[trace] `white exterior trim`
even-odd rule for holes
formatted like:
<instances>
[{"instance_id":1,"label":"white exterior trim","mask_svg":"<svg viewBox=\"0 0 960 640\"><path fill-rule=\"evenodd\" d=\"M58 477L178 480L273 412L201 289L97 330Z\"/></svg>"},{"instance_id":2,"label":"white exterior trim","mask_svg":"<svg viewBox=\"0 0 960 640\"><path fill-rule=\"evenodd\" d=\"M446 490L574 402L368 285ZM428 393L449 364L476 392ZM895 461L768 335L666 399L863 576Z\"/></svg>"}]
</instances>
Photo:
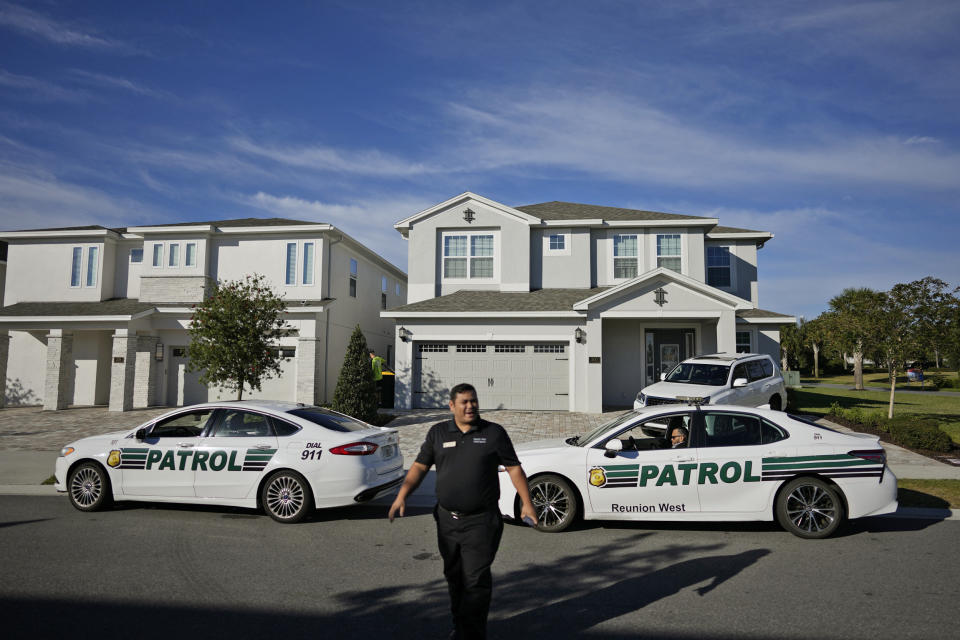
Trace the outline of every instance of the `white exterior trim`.
<instances>
[{"instance_id":1,"label":"white exterior trim","mask_svg":"<svg viewBox=\"0 0 960 640\"><path fill-rule=\"evenodd\" d=\"M754 308L749 302L733 295L705 284L690 277L665 268L657 268L634 278L623 282L605 291L575 303L573 309L579 311L587 311L589 306L606 298L617 296L630 288L649 280L659 277L664 277L710 298L714 298L726 303L737 310Z\"/></svg>"},{"instance_id":2,"label":"white exterior trim","mask_svg":"<svg viewBox=\"0 0 960 640\"><path fill-rule=\"evenodd\" d=\"M751 317L747 318L741 317L737 317L736 322L739 324L796 324L796 317L790 316L785 317L777 316L766 316L762 317Z\"/></svg>"},{"instance_id":3,"label":"white exterior trim","mask_svg":"<svg viewBox=\"0 0 960 640\"><path fill-rule=\"evenodd\" d=\"M418 220L424 218L468 200L473 200L489 207L498 213L515 219L530 226L541 224L541 219L468 191L399 221L394 224L395 228L406 238L411 225Z\"/></svg>"},{"instance_id":4,"label":"white exterior trim","mask_svg":"<svg viewBox=\"0 0 960 640\"><path fill-rule=\"evenodd\" d=\"M462 318L468 319L481 317L502 318L585 318L584 314L573 311L522 311L488 312L461 311L455 312L413 312L391 311L381 311L380 316L384 318Z\"/></svg>"},{"instance_id":5,"label":"white exterior trim","mask_svg":"<svg viewBox=\"0 0 960 640\"><path fill-rule=\"evenodd\" d=\"M600 312L599 317L604 319L609 318L644 319L712 319L719 318L723 315L721 311L681 311L675 312L655 310L647 311L632 311L611 310Z\"/></svg>"}]
</instances>

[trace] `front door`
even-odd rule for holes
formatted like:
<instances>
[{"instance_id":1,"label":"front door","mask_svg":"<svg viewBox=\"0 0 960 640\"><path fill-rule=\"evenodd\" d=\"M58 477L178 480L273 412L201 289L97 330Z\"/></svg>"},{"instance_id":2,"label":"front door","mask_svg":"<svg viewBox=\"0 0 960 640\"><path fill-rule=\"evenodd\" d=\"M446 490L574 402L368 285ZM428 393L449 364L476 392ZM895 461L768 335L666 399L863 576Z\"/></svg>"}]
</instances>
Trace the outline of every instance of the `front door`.
<instances>
[{"instance_id":1,"label":"front door","mask_svg":"<svg viewBox=\"0 0 960 640\"><path fill-rule=\"evenodd\" d=\"M198 445L205 438L201 437L211 420L215 410L207 409L182 412L158 422L148 428L146 439L119 449L117 464L122 473L121 481L123 494L131 496L151 496L194 497L195 457ZM108 463L113 464L113 453Z\"/></svg>"},{"instance_id":2,"label":"front door","mask_svg":"<svg viewBox=\"0 0 960 640\"><path fill-rule=\"evenodd\" d=\"M650 329L645 331L645 355L646 365L645 369L646 385L652 384L660 380L660 373L669 373L678 363L695 355L695 331L691 329Z\"/></svg>"}]
</instances>

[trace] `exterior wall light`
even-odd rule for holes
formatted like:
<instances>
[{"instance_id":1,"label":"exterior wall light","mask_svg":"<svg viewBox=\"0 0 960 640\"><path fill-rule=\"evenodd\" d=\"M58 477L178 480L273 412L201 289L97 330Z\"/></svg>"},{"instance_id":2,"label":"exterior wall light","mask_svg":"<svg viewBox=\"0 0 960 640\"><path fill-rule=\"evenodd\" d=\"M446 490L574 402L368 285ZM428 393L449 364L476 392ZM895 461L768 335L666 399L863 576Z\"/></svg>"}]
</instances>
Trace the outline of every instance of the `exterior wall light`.
<instances>
[{"instance_id":1,"label":"exterior wall light","mask_svg":"<svg viewBox=\"0 0 960 640\"><path fill-rule=\"evenodd\" d=\"M399 338L403 342L409 342L413 334L408 330L405 327L401 326L398 331Z\"/></svg>"},{"instance_id":2,"label":"exterior wall light","mask_svg":"<svg viewBox=\"0 0 960 640\"><path fill-rule=\"evenodd\" d=\"M582 328L578 327L575 331L575 341L580 344L583 344L585 341L585 333Z\"/></svg>"},{"instance_id":3,"label":"exterior wall light","mask_svg":"<svg viewBox=\"0 0 960 640\"><path fill-rule=\"evenodd\" d=\"M155 361L162 362L164 358L164 345L161 341L156 344L155 355Z\"/></svg>"}]
</instances>

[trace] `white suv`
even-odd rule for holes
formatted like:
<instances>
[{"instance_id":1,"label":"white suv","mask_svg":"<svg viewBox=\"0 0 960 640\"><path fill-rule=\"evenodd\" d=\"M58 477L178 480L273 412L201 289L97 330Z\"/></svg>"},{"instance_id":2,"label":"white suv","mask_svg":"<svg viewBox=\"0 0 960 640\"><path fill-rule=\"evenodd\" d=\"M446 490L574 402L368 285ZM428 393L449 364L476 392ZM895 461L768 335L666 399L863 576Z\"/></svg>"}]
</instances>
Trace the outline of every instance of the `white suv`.
<instances>
[{"instance_id":1,"label":"white suv","mask_svg":"<svg viewBox=\"0 0 960 640\"><path fill-rule=\"evenodd\" d=\"M661 381L643 388L638 394L633 409L654 405L680 402L677 397L699 397L702 404L729 404L758 407L768 405L773 410L782 410L786 405L786 392L783 377L777 365L770 356L761 354L714 354L696 357L683 361L667 374L661 374Z\"/></svg>"}]
</instances>

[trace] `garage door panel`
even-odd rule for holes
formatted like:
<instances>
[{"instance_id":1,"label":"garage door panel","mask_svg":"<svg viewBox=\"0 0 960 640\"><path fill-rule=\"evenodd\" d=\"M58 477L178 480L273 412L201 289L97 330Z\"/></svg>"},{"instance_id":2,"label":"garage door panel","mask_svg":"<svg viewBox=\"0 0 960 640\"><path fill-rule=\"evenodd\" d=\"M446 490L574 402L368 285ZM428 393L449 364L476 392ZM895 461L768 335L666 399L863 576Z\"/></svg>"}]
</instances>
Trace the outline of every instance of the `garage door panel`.
<instances>
[{"instance_id":1,"label":"garage door panel","mask_svg":"<svg viewBox=\"0 0 960 640\"><path fill-rule=\"evenodd\" d=\"M461 382L468 382L477 388L482 409L504 408L526 410L568 410L568 362L563 343L524 344L512 343L423 343L415 345L414 406L424 408L443 407L447 405L449 388Z\"/></svg>"}]
</instances>

